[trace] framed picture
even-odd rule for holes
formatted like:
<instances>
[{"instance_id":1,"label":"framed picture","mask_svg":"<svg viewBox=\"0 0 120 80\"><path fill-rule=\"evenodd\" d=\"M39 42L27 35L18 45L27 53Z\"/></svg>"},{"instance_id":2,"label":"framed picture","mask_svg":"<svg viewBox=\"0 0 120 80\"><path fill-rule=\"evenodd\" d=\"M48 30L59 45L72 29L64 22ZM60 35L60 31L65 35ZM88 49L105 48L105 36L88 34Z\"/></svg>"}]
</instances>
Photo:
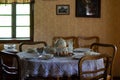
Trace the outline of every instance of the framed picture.
<instances>
[{"instance_id":1,"label":"framed picture","mask_svg":"<svg viewBox=\"0 0 120 80\"><path fill-rule=\"evenodd\" d=\"M99 18L100 16L101 11L100 10L101 4L101 0L76 0L76 17L88 17Z\"/></svg>"},{"instance_id":2,"label":"framed picture","mask_svg":"<svg viewBox=\"0 0 120 80\"><path fill-rule=\"evenodd\" d=\"M42 0L45 1L57 1L55 0Z\"/></svg>"},{"instance_id":3,"label":"framed picture","mask_svg":"<svg viewBox=\"0 0 120 80\"><path fill-rule=\"evenodd\" d=\"M59 15L69 15L70 11L70 6L68 5L56 5L56 14Z\"/></svg>"}]
</instances>

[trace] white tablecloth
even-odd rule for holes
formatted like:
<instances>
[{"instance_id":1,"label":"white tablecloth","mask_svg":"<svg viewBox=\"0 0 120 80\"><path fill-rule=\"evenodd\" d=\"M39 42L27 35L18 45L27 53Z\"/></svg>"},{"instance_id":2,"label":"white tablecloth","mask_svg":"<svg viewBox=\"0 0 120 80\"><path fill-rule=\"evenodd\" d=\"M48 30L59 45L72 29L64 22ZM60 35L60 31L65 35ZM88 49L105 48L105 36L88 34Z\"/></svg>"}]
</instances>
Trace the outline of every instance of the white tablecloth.
<instances>
[{"instance_id":1,"label":"white tablecloth","mask_svg":"<svg viewBox=\"0 0 120 80\"><path fill-rule=\"evenodd\" d=\"M51 76L52 77L60 77L65 76L78 75L78 60L74 59L71 57L54 57L54 58L47 60L42 60L39 58L22 58L21 61L21 75L23 80L28 74L33 75L37 75L45 77ZM91 70L95 70L93 69L104 67L103 62L103 60L101 59L97 61L86 61L84 64L84 70L87 70L89 66L90 71ZM96 63L95 65L91 65L95 63ZM85 76L87 76L86 74Z\"/></svg>"}]
</instances>

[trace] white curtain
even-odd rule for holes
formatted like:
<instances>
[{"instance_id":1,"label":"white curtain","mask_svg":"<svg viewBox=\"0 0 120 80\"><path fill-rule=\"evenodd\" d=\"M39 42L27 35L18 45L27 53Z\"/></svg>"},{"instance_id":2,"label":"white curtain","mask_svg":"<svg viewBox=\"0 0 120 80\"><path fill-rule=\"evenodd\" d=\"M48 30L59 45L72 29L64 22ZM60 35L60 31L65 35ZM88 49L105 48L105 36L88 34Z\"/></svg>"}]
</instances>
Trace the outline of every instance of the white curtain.
<instances>
[{"instance_id":1,"label":"white curtain","mask_svg":"<svg viewBox=\"0 0 120 80\"><path fill-rule=\"evenodd\" d=\"M0 3L27 3L34 2L36 0L0 0Z\"/></svg>"}]
</instances>

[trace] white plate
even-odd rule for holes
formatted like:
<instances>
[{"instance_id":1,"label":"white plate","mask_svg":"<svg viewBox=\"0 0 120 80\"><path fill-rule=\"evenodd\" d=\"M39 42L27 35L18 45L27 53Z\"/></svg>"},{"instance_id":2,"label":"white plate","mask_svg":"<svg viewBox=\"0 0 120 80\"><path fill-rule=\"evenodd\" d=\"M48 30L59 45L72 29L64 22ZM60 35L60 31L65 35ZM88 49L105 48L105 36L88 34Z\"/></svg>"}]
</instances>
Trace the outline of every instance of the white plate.
<instances>
[{"instance_id":1,"label":"white plate","mask_svg":"<svg viewBox=\"0 0 120 80\"><path fill-rule=\"evenodd\" d=\"M100 55L100 53L91 51L92 52L86 52L85 55Z\"/></svg>"},{"instance_id":2,"label":"white plate","mask_svg":"<svg viewBox=\"0 0 120 80\"><path fill-rule=\"evenodd\" d=\"M44 60L51 59L54 57L53 54L43 54L45 55L40 55L39 58L42 59L46 59Z\"/></svg>"},{"instance_id":3,"label":"white plate","mask_svg":"<svg viewBox=\"0 0 120 80\"><path fill-rule=\"evenodd\" d=\"M86 54L82 52L83 53L73 52L74 55L80 55L84 56Z\"/></svg>"},{"instance_id":4,"label":"white plate","mask_svg":"<svg viewBox=\"0 0 120 80\"><path fill-rule=\"evenodd\" d=\"M79 59L85 55L81 55L77 54L79 55L73 55L72 58L75 59Z\"/></svg>"}]
</instances>

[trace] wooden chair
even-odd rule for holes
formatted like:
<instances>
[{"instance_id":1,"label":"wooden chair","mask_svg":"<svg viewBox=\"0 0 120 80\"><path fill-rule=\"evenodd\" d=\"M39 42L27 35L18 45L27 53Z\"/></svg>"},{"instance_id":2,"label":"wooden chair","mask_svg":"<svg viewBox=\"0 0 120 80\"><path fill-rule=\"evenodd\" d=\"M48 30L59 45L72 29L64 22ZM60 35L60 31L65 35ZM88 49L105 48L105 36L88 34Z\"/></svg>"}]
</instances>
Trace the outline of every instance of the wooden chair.
<instances>
[{"instance_id":1,"label":"wooden chair","mask_svg":"<svg viewBox=\"0 0 120 80\"><path fill-rule=\"evenodd\" d=\"M95 51L101 53L108 55L110 59L109 63L110 65L109 67L109 71L108 78L112 78L110 79L106 79L109 80L113 80L113 74L112 76L113 66L114 58L116 54L117 50L117 47L116 46L112 44L100 43L93 43L90 48ZM97 45L98 49L99 50L94 49Z\"/></svg>"},{"instance_id":2,"label":"wooden chair","mask_svg":"<svg viewBox=\"0 0 120 80\"><path fill-rule=\"evenodd\" d=\"M52 43L54 47L54 43L55 45L56 40L61 38L65 40L66 40L66 42L70 41L71 39L73 43L73 48L76 48L78 46L77 43L77 38L74 36L65 36L67 37L60 36L56 36L54 37L53 38ZM68 44L67 45L68 47Z\"/></svg>"},{"instance_id":3,"label":"wooden chair","mask_svg":"<svg viewBox=\"0 0 120 80\"><path fill-rule=\"evenodd\" d=\"M40 47L38 48L43 47L47 47L47 43L44 41L36 41L34 42L21 42L19 45L19 50L20 52L26 49L31 48Z\"/></svg>"},{"instance_id":4,"label":"wooden chair","mask_svg":"<svg viewBox=\"0 0 120 80\"><path fill-rule=\"evenodd\" d=\"M21 52L27 49L32 48L40 48L41 49L48 46L46 42L44 41L37 41L33 42L21 42L19 45L19 51ZM46 78L39 76L35 76L29 75L24 79L27 80L39 80L44 79L42 80L46 79Z\"/></svg>"},{"instance_id":5,"label":"wooden chair","mask_svg":"<svg viewBox=\"0 0 120 80\"><path fill-rule=\"evenodd\" d=\"M78 43L78 47L85 48L90 48L90 45L93 43L99 43L100 41L99 37L97 36L88 36L90 37L84 36L78 36L78 41L77 39Z\"/></svg>"},{"instance_id":6,"label":"wooden chair","mask_svg":"<svg viewBox=\"0 0 120 80\"><path fill-rule=\"evenodd\" d=\"M80 59L78 65L78 69L79 73L78 71L79 77L80 79L78 80L106 80L107 76L107 70L109 69L107 69L109 65L108 63L109 59L108 56L104 55L95 55L91 56L85 56ZM89 70L90 67L88 67L88 70L87 67L84 69L87 69L86 71L82 69L84 68L83 65L85 62L91 60L89 61L95 60L96 61L100 59L104 59L103 60L104 67L98 68L97 69L98 66L95 67L97 68L94 70ZM94 64L96 65L96 63Z\"/></svg>"},{"instance_id":7,"label":"wooden chair","mask_svg":"<svg viewBox=\"0 0 120 80\"><path fill-rule=\"evenodd\" d=\"M20 66L19 57L17 55L10 53L8 53L0 52L0 64L2 73L1 76L1 80L21 80L21 70ZM13 66L13 58L16 63L16 66Z\"/></svg>"}]
</instances>

